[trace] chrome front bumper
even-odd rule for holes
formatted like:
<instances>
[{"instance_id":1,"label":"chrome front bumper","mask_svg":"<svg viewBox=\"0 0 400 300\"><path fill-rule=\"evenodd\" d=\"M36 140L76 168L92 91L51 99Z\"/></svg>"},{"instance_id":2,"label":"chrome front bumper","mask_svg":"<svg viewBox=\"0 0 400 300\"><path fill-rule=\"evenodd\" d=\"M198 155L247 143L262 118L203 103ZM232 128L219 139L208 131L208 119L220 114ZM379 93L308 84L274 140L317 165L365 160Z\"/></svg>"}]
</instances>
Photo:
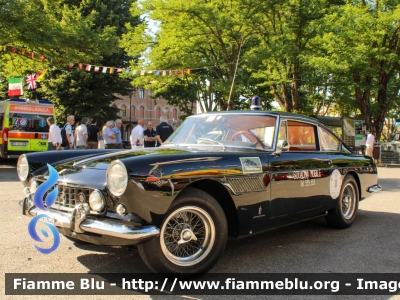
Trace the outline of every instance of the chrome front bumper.
<instances>
[{"instance_id":1,"label":"chrome front bumper","mask_svg":"<svg viewBox=\"0 0 400 300\"><path fill-rule=\"evenodd\" d=\"M137 226L125 224L117 220L95 218L89 215L89 207L87 203L80 204L76 205L72 213L67 213L62 211L50 210L43 210L36 207L30 197L25 197L23 203L22 208L23 214L34 217L41 214L45 214L46 216L54 221L54 226L63 229L67 229L74 233L80 234L89 233L121 239L138 243L159 235L160 231L157 227L150 225Z\"/></svg>"},{"instance_id":2,"label":"chrome front bumper","mask_svg":"<svg viewBox=\"0 0 400 300\"><path fill-rule=\"evenodd\" d=\"M378 184L368 187L367 191L370 193L377 192L382 190L382 187Z\"/></svg>"}]
</instances>

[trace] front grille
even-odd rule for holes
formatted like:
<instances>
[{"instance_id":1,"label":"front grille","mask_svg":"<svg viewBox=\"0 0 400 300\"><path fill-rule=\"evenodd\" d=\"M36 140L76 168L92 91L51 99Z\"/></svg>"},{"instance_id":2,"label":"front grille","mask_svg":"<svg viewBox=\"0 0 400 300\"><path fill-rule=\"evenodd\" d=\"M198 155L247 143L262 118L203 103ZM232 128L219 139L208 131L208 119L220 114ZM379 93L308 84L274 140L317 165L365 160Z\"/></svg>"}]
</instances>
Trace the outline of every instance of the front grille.
<instances>
[{"instance_id":1,"label":"front grille","mask_svg":"<svg viewBox=\"0 0 400 300\"><path fill-rule=\"evenodd\" d=\"M58 195L52 207L56 206L59 210L66 209L72 209L78 204L88 202L90 194L95 190L93 189L86 188L71 186L60 185L56 185L46 192L43 198L43 202L45 205L45 200L48 194L56 188L54 187L58 187ZM40 185L43 182L39 182Z\"/></svg>"},{"instance_id":2,"label":"front grille","mask_svg":"<svg viewBox=\"0 0 400 300\"><path fill-rule=\"evenodd\" d=\"M235 194L238 194L246 192L259 191L265 190L266 188L262 180L262 177L258 176L255 176L251 177L229 178L227 178L227 181L230 186Z\"/></svg>"}]
</instances>

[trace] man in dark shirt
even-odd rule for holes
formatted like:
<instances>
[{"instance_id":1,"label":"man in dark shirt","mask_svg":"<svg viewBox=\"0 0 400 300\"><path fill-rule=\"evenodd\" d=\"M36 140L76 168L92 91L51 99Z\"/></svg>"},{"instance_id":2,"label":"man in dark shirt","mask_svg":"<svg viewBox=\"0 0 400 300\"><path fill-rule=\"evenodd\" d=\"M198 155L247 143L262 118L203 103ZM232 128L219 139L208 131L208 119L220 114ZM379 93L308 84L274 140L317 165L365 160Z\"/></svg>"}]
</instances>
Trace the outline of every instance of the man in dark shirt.
<instances>
[{"instance_id":1,"label":"man in dark shirt","mask_svg":"<svg viewBox=\"0 0 400 300\"><path fill-rule=\"evenodd\" d=\"M98 141L100 134L100 130L97 126L97 122L96 119L92 119L90 126L89 125L87 129L88 133L88 141L87 139L88 145L88 149L98 149Z\"/></svg>"},{"instance_id":2,"label":"man in dark shirt","mask_svg":"<svg viewBox=\"0 0 400 300\"><path fill-rule=\"evenodd\" d=\"M161 123L160 124L156 126L156 130L157 146L159 146L172 134L173 130L172 126L166 123L168 120L165 116L161 116L160 119Z\"/></svg>"},{"instance_id":3,"label":"man in dark shirt","mask_svg":"<svg viewBox=\"0 0 400 300\"><path fill-rule=\"evenodd\" d=\"M144 147L155 147L156 141L156 132L157 131L153 130L153 123L148 121L147 128L143 133L144 135Z\"/></svg>"}]
</instances>

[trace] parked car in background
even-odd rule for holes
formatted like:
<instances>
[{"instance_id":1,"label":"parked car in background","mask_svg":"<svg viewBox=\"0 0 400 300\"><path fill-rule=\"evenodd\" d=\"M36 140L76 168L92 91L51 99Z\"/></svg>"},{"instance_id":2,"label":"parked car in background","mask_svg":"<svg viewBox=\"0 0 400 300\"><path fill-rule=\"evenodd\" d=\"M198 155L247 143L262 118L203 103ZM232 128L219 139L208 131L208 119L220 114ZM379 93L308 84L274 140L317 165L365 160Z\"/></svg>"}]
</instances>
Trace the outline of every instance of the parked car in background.
<instances>
[{"instance_id":1,"label":"parked car in background","mask_svg":"<svg viewBox=\"0 0 400 300\"><path fill-rule=\"evenodd\" d=\"M30 217L45 213L49 218L44 222L52 222L62 234L69 238L102 245L137 245L139 253L148 267L155 272L172 273L205 273L214 266L223 252L228 238L239 238L311 218L324 217L330 226L342 229L351 226L356 219L359 202L379 190L376 164L371 157L352 153L326 126L314 119L294 114L256 110L258 111L231 111L207 113L188 117L161 147L129 150L58 151L43 154L37 153L24 155L19 158L17 168L19 177L25 186L26 197L23 202L23 213ZM34 205L33 198L39 187L49 180L49 168L47 164L56 170L59 179L46 193L58 188L57 199L53 205L41 209Z\"/></svg>"}]
</instances>

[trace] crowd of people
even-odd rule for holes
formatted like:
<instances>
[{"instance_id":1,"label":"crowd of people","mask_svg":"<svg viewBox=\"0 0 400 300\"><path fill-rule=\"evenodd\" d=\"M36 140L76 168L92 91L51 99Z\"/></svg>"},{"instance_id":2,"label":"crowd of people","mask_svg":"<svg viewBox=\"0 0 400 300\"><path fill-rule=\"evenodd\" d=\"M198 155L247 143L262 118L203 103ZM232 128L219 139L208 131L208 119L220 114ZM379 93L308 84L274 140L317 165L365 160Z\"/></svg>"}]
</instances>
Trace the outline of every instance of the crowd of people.
<instances>
[{"instance_id":1,"label":"crowd of people","mask_svg":"<svg viewBox=\"0 0 400 300\"><path fill-rule=\"evenodd\" d=\"M56 125L53 117L47 118L47 123L49 127L48 150L94 149L123 149L123 143L121 130L122 124L122 120L118 119L114 121L107 121L102 130L97 126L97 120L92 118L85 117L81 120L80 125L73 129L75 122L75 117L71 115L67 117L67 121L62 128ZM145 121L142 119L132 123L135 125L130 134L130 144L132 149L140 147L158 147L172 134L173 130L172 126L167 123L167 118L163 116L160 119L160 124L153 128L153 123L149 121L144 129Z\"/></svg>"}]
</instances>

